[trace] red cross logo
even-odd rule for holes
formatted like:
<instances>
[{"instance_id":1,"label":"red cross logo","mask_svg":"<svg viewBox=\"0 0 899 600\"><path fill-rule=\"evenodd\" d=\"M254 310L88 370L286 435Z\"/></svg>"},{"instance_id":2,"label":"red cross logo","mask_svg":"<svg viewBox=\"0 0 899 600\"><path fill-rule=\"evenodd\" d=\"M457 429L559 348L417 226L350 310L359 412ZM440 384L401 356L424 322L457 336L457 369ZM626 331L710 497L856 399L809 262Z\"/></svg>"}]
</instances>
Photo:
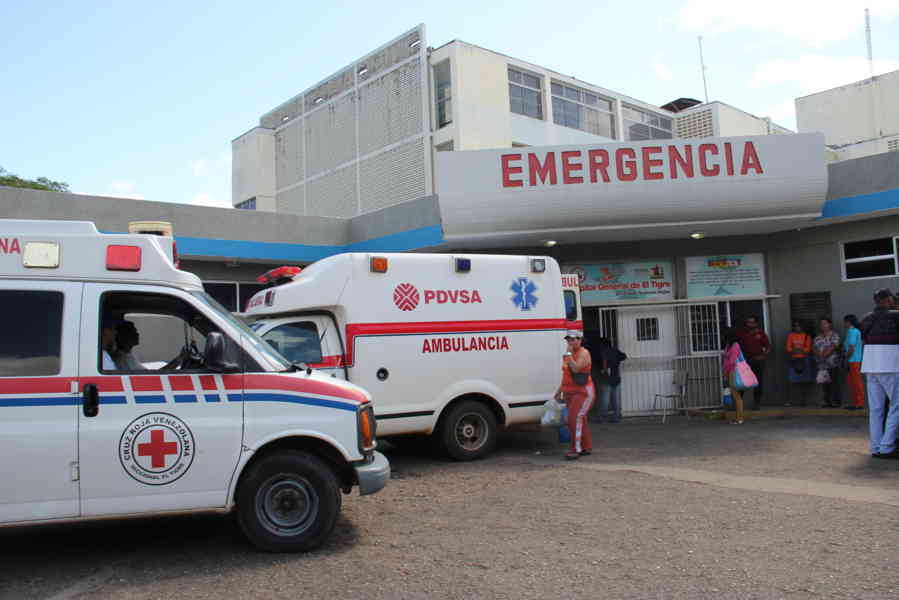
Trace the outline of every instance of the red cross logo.
<instances>
[{"instance_id":1,"label":"red cross logo","mask_svg":"<svg viewBox=\"0 0 899 600\"><path fill-rule=\"evenodd\" d=\"M178 442L165 442L165 431L162 429L155 429L150 432L150 442L138 444L138 456L151 456L151 468L164 468L167 455L178 454Z\"/></svg>"}]
</instances>

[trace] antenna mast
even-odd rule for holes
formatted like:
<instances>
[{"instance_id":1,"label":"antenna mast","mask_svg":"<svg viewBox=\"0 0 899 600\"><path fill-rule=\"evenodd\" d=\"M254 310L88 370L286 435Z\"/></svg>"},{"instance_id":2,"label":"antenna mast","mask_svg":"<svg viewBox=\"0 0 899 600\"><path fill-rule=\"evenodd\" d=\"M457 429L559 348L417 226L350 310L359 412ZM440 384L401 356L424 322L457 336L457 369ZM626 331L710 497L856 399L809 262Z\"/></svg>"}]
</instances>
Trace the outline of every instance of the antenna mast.
<instances>
[{"instance_id":1,"label":"antenna mast","mask_svg":"<svg viewBox=\"0 0 899 600\"><path fill-rule=\"evenodd\" d=\"M703 83L705 96L705 103L708 103L709 101L706 76L706 68L703 57L702 44L702 36L698 36L699 53ZM869 46L870 48L870 41ZM867 15L867 9L866 12Z\"/></svg>"},{"instance_id":2,"label":"antenna mast","mask_svg":"<svg viewBox=\"0 0 899 600\"><path fill-rule=\"evenodd\" d=\"M874 74L873 56L871 35L870 16L869 8L865 8L865 27L867 50L867 55L871 77L873 80Z\"/></svg>"}]
</instances>

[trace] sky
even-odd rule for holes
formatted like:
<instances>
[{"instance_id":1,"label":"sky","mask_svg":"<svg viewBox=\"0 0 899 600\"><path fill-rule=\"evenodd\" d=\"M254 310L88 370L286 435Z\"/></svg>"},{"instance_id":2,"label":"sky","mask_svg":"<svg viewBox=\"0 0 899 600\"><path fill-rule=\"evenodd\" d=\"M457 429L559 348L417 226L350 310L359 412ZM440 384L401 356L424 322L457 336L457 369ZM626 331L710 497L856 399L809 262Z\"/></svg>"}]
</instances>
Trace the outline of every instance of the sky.
<instances>
[{"instance_id":1,"label":"sky","mask_svg":"<svg viewBox=\"0 0 899 600\"><path fill-rule=\"evenodd\" d=\"M78 193L230 207L230 142L254 126L264 113L419 23L427 25L427 44L434 47L458 39L522 59L658 106L678 97L704 98L697 39L702 35L709 96L795 130L794 98L869 77L864 28L864 7L871 10L875 73L899 70L899 0L706 0L568 1L560 5L547 1L349 2L340 0L251 3L245 1L67 2L42 3L0 0L2 85L0 89L0 166L22 177L62 180Z\"/></svg>"}]
</instances>

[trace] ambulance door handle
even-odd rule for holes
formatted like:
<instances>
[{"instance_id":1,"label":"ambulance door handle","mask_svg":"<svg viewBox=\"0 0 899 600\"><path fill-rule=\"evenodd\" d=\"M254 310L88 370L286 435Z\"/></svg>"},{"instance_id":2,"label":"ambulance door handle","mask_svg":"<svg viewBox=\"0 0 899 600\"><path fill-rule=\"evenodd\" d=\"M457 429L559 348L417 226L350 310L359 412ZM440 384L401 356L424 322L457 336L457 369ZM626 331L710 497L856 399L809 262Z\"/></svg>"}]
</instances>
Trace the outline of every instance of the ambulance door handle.
<instances>
[{"instance_id":1,"label":"ambulance door handle","mask_svg":"<svg viewBox=\"0 0 899 600\"><path fill-rule=\"evenodd\" d=\"M86 384L83 389L83 413L85 417L94 417L98 415L99 411L99 396L98 389L96 384Z\"/></svg>"}]
</instances>

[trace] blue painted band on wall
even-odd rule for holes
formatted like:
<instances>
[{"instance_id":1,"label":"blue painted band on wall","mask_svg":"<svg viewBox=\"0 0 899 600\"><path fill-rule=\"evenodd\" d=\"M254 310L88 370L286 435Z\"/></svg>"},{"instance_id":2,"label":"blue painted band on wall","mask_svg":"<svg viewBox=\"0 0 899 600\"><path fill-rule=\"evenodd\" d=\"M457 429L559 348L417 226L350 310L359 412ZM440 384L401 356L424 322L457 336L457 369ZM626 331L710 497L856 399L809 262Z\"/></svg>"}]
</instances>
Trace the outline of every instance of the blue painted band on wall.
<instances>
[{"instance_id":1,"label":"blue painted band on wall","mask_svg":"<svg viewBox=\"0 0 899 600\"><path fill-rule=\"evenodd\" d=\"M444 240L441 225L433 225L368 240L342 245L314 245L304 244L190 237L176 235L179 255L186 258L195 256L280 261L313 261L344 252L396 252L412 250L441 244Z\"/></svg>"},{"instance_id":2,"label":"blue painted band on wall","mask_svg":"<svg viewBox=\"0 0 899 600\"><path fill-rule=\"evenodd\" d=\"M875 193L828 200L823 207L821 219L854 215L894 208L899 208L899 188Z\"/></svg>"}]
</instances>

